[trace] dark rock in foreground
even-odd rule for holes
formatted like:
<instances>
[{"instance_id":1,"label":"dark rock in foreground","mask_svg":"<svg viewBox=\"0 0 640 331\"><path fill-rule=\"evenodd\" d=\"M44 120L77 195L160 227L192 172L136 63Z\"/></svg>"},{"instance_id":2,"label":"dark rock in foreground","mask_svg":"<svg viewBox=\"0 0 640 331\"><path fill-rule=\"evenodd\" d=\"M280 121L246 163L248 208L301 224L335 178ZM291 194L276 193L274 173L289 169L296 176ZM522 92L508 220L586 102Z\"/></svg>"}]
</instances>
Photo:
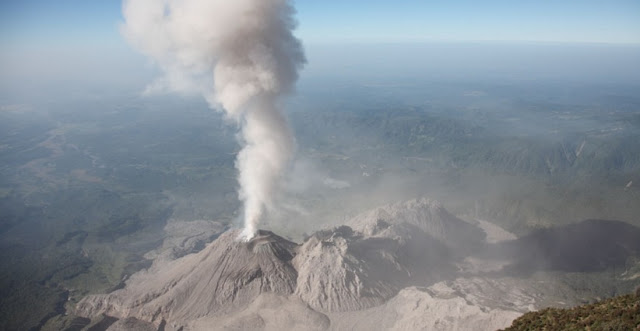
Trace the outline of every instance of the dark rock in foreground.
<instances>
[{"instance_id":1,"label":"dark rock in foreground","mask_svg":"<svg viewBox=\"0 0 640 331\"><path fill-rule=\"evenodd\" d=\"M536 312L532 312L525 314L514 321L512 325L505 330L581 330L636 330L640 329L640 297L636 294L628 294L599 302L567 309L547 308Z\"/></svg>"}]
</instances>

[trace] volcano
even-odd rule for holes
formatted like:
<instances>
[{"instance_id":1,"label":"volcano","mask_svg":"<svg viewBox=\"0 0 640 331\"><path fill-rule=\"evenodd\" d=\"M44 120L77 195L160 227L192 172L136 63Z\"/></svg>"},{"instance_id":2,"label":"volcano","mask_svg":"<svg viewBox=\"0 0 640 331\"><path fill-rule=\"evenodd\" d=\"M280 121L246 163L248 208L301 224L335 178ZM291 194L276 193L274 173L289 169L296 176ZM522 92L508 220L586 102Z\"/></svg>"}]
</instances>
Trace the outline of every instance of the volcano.
<instances>
[{"instance_id":1,"label":"volcano","mask_svg":"<svg viewBox=\"0 0 640 331\"><path fill-rule=\"evenodd\" d=\"M356 216L344 225L317 231L298 244L269 231L260 231L248 242L237 240L242 230L228 230L197 252L178 257L173 260L158 258L150 268L132 275L123 288L108 294L86 296L76 305L75 314L95 320L102 316L109 330L131 329L150 330L243 330L250 329L283 330L298 329L313 330L370 329L380 327L387 329L413 329L417 328L473 330L480 326L484 329L495 329L508 326L519 315L535 308L536 296L528 291L513 292L514 279L488 279L468 271L476 268L460 267L477 261L469 258L471 252L482 250L488 244L485 233L478 225L463 221L446 211L439 202L427 199L419 199L380 207Z\"/></svg>"},{"instance_id":2,"label":"volcano","mask_svg":"<svg viewBox=\"0 0 640 331\"><path fill-rule=\"evenodd\" d=\"M222 315L251 303L263 292L286 296L293 293L296 287L297 272L291 263L298 245L268 231L260 231L254 239L248 242L243 242L236 240L241 231L233 230L225 233L202 251L170 262L166 265L155 265L149 270L133 275L129 280L126 287L107 296L93 296L85 298L78 307L78 313L85 315L103 314L116 317L135 316L140 319L154 323L168 320L177 321L189 321L205 316Z\"/></svg>"}]
</instances>

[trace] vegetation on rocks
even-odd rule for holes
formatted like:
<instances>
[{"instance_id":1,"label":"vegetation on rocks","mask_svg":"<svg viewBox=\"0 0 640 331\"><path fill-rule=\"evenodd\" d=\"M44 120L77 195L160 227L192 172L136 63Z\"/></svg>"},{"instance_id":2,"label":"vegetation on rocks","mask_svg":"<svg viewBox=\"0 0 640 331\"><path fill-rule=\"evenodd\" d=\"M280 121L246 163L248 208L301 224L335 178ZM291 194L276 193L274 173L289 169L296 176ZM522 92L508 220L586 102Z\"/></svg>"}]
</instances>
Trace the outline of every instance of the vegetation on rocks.
<instances>
[{"instance_id":1,"label":"vegetation on rocks","mask_svg":"<svg viewBox=\"0 0 640 331\"><path fill-rule=\"evenodd\" d=\"M640 330L640 289L637 289L635 294L624 295L590 304L567 309L548 308L535 312L531 312L527 313L515 320L511 326L504 330Z\"/></svg>"}]
</instances>

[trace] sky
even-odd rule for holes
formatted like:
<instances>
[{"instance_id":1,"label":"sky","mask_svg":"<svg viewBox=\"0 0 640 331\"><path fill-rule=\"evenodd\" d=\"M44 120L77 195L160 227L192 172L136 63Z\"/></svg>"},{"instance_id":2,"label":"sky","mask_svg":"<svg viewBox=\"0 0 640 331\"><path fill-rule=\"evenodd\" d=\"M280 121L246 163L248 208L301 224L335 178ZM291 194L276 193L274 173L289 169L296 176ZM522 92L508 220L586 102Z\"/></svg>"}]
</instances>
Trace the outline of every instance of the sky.
<instances>
[{"instance_id":1,"label":"sky","mask_svg":"<svg viewBox=\"0 0 640 331\"><path fill-rule=\"evenodd\" d=\"M298 6L301 35L304 40L323 42L345 41L356 42L464 41L526 41L561 42L630 43L640 43L640 1L634 0L534 0L502 1L452 0L446 1L400 0L394 1L370 0L329 1L300 0Z\"/></svg>"},{"instance_id":2,"label":"sky","mask_svg":"<svg viewBox=\"0 0 640 331\"><path fill-rule=\"evenodd\" d=\"M451 41L531 41L564 42L628 43L640 44L640 0L492 0L488 1L466 0L433 1L421 0L296 0L295 5L298 12L299 27L298 36L307 43ZM121 2L116 0L4 0L0 2L0 40L4 44L28 46L43 45L54 47L58 45L76 46L117 43L122 42L117 29L121 19Z\"/></svg>"},{"instance_id":3,"label":"sky","mask_svg":"<svg viewBox=\"0 0 640 331\"><path fill-rule=\"evenodd\" d=\"M317 73L335 67L335 56L346 55L339 47L328 51L320 47L328 45L341 45L418 44L427 42L572 43L622 44L640 49L640 0L456 0L438 1L416 0L296 0L295 4L299 26L295 34L303 41L310 62L304 73L312 72L315 64ZM73 82L80 84L109 81L113 84L139 86L151 81L157 70L149 60L132 49L120 34L119 27L122 23L121 0L0 0L0 91L6 95L17 82L29 82L31 89L39 89L34 83L49 81L49 85L60 86ZM361 49L352 53L353 63L361 62L362 54L368 57L372 49ZM389 62L385 55L373 59L371 67ZM319 65L323 60L319 54L325 54L325 66ZM403 49L389 50L401 54ZM412 61L422 56L416 53Z\"/></svg>"}]
</instances>

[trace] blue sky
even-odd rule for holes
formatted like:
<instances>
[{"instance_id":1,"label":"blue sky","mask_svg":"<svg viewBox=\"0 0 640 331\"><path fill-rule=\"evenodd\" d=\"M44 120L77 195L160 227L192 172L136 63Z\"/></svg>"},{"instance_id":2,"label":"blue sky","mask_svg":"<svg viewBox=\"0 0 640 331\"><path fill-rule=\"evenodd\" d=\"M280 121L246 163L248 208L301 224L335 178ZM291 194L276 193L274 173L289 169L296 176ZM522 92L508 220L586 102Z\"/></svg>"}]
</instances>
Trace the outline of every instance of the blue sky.
<instances>
[{"instance_id":1,"label":"blue sky","mask_svg":"<svg viewBox=\"0 0 640 331\"><path fill-rule=\"evenodd\" d=\"M442 63L453 62L447 67L464 67L468 61L487 68L511 61L512 54L529 58L527 65L540 57L541 65L554 64L555 55L531 56L527 54L503 52L502 57L495 55L501 48L491 46L483 61L475 52L439 47L435 55L433 47L406 55L407 48L379 47L380 43L408 45L426 42L510 42L597 43L610 50L607 56L600 56L601 49L591 53L589 60L575 72L591 68L601 68L606 72L618 71L632 75L627 66L636 64L640 48L640 0L520 0L498 1L453 0L443 1L410 0L296 0L299 28L296 33L303 41L309 62L302 74L310 76L314 73L362 71L371 72L387 67L393 71L403 68L411 72L416 64L425 63L425 56L431 54L434 68L443 67ZM121 37L119 29L122 19L120 0L0 0L0 95L12 95L25 90L44 91L49 88L98 84L141 89L159 74L158 69L144 56L135 52ZM586 56L582 50L568 49L563 55L569 65ZM625 53L624 62L619 59L617 46L608 44L633 44L634 51ZM357 48L356 45L373 45L374 48ZM352 47L345 53L345 43Z\"/></svg>"},{"instance_id":2,"label":"blue sky","mask_svg":"<svg viewBox=\"0 0 640 331\"><path fill-rule=\"evenodd\" d=\"M531 41L578 42L640 43L640 1L634 0L586 0L574 1L558 0L554 1L544 0L492 1L456 0L442 1L400 0L394 1L368 0L332 1L298 0L302 37L311 41L395 42L412 41Z\"/></svg>"},{"instance_id":3,"label":"blue sky","mask_svg":"<svg viewBox=\"0 0 640 331\"><path fill-rule=\"evenodd\" d=\"M122 20L120 1L108 0L57 0L1 0L0 5L0 41L18 45L30 45L39 44L49 47L55 47L55 45L78 45L119 42L118 22Z\"/></svg>"},{"instance_id":4,"label":"blue sky","mask_svg":"<svg viewBox=\"0 0 640 331\"><path fill-rule=\"evenodd\" d=\"M539 41L562 42L640 43L640 0L542 0L494 1L454 0L442 1L406 0L296 0L300 25L298 35L307 43L451 41ZM120 1L114 0L2 0L0 4L0 37L3 44L24 45L35 44L52 46L121 43L117 27L121 20Z\"/></svg>"}]
</instances>

